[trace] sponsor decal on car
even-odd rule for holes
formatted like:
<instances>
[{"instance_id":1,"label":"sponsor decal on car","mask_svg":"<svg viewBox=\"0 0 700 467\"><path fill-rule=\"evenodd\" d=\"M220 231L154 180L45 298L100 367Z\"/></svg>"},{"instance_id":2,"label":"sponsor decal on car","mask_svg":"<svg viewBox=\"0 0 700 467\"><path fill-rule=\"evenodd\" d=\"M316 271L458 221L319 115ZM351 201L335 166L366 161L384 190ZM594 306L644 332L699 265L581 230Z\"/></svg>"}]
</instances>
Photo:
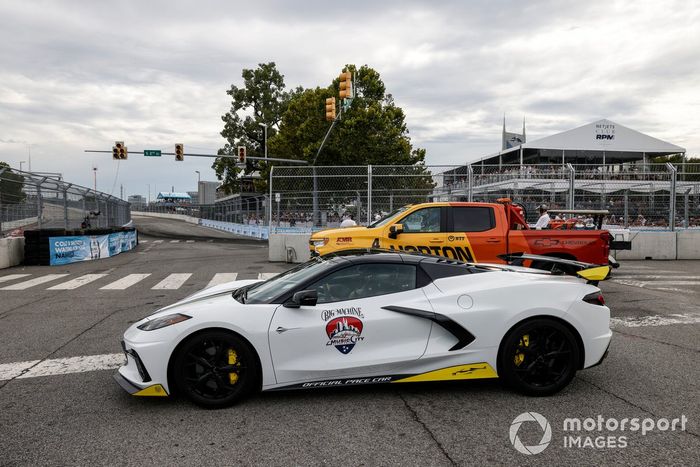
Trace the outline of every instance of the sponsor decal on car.
<instances>
[{"instance_id":1,"label":"sponsor decal on car","mask_svg":"<svg viewBox=\"0 0 700 467\"><path fill-rule=\"evenodd\" d=\"M335 240L337 244L350 243L352 242L352 237L339 237Z\"/></svg>"},{"instance_id":2,"label":"sponsor decal on car","mask_svg":"<svg viewBox=\"0 0 700 467\"><path fill-rule=\"evenodd\" d=\"M455 246L426 246L420 245L416 246L408 245L399 245L397 250L410 252L411 251L417 251L424 254L441 256L466 262L474 262L475 260L471 249L467 247ZM396 246L390 245L390 250L396 250Z\"/></svg>"},{"instance_id":3,"label":"sponsor decal on car","mask_svg":"<svg viewBox=\"0 0 700 467\"><path fill-rule=\"evenodd\" d=\"M343 354L347 354L353 349L356 344L365 339L361 335L363 328L363 324L361 320L352 316L340 316L329 321L326 325L326 332L329 339L326 344L328 346L332 345Z\"/></svg>"},{"instance_id":4,"label":"sponsor decal on car","mask_svg":"<svg viewBox=\"0 0 700 467\"><path fill-rule=\"evenodd\" d=\"M321 318L324 322L336 317L343 315L349 315L354 316L360 318L365 318L360 307L343 307L345 308L329 309L325 309L321 311Z\"/></svg>"}]
</instances>

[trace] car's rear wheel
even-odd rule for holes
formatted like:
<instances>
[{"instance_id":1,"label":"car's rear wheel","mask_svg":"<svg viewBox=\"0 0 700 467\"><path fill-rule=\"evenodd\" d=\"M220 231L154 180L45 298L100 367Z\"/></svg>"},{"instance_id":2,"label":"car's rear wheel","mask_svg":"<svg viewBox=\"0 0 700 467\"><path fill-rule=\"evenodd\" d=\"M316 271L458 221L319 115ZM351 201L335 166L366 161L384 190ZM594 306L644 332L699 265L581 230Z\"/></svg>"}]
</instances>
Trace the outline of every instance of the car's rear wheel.
<instances>
[{"instance_id":1,"label":"car's rear wheel","mask_svg":"<svg viewBox=\"0 0 700 467\"><path fill-rule=\"evenodd\" d=\"M505 338L501 346L499 357L499 373L506 384L517 391L528 395L543 396L554 394L566 386L573 378L578 367L579 353L577 340L570 330L563 324L552 319L538 318L523 323L514 328Z\"/></svg>"},{"instance_id":2,"label":"car's rear wheel","mask_svg":"<svg viewBox=\"0 0 700 467\"><path fill-rule=\"evenodd\" d=\"M240 337L226 331L212 330L198 333L189 338L179 349L173 364L172 374L179 392L196 404L208 408L218 408L230 406L251 392L256 386L259 376L257 362L253 349Z\"/></svg>"}]
</instances>

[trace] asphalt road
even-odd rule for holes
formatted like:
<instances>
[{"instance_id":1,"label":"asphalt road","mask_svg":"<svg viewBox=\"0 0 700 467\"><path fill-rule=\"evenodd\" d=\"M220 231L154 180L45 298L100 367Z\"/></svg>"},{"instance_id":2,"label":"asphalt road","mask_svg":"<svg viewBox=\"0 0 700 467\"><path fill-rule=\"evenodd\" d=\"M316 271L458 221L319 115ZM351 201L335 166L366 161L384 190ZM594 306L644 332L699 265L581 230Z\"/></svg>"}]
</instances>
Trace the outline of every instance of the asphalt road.
<instances>
[{"instance_id":1,"label":"asphalt road","mask_svg":"<svg viewBox=\"0 0 700 467\"><path fill-rule=\"evenodd\" d=\"M113 369L0 380L0 465L142 465L147 463L198 465L269 464L461 465L506 464L661 464L696 465L700 448L700 332L698 298L700 291L700 261L681 262L628 262L617 271L616 279L603 284L604 295L617 320L610 356L601 366L580 372L572 384L558 395L547 398L527 398L502 389L496 381L375 386L259 394L231 409L204 411L182 400L130 398L112 380ZM18 267L0 271L0 281L12 273L30 275L0 283L0 368L21 362L120 353L119 338L127 326L150 312L206 286L216 275L237 273L240 279L286 270L287 264L269 264L264 243L209 242L199 237L178 236L177 243L161 236L145 238L135 251L99 261L60 267ZM564 418L596 419L600 415L603 419L687 417L685 431L620 432L608 430L572 433L583 438L626 436L626 447L564 447ZM515 450L508 436L512 421L523 412L538 412L551 423L551 444L540 454L526 456ZM524 445L537 444L544 432L530 421L517 433ZM6 286L49 274L68 275L22 290L1 290ZM48 288L87 274L105 274L75 289L57 290ZM142 274L140 281L124 289L101 289L130 274ZM192 274L172 289L153 289L171 274ZM160 232L177 227L165 220Z\"/></svg>"}]
</instances>

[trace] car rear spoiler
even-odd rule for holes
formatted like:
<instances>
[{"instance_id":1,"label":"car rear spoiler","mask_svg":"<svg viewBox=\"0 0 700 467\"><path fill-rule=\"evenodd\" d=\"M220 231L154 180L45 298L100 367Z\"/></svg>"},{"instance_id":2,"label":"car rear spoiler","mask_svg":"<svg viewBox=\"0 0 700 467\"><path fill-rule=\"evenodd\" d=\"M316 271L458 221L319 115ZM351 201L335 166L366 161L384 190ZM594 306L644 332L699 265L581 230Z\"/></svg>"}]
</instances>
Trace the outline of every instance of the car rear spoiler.
<instances>
[{"instance_id":1,"label":"car rear spoiler","mask_svg":"<svg viewBox=\"0 0 700 467\"><path fill-rule=\"evenodd\" d=\"M599 265L572 260L546 256L521 253L506 254L498 255L499 258L505 261L509 264L514 264L521 265L524 260L536 261L555 265L557 271L568 275L580 277L585 279L591 284L596 285L599 281L608 279L611 271L611 267L607 265Z\"/></svg>"}]
</instances>

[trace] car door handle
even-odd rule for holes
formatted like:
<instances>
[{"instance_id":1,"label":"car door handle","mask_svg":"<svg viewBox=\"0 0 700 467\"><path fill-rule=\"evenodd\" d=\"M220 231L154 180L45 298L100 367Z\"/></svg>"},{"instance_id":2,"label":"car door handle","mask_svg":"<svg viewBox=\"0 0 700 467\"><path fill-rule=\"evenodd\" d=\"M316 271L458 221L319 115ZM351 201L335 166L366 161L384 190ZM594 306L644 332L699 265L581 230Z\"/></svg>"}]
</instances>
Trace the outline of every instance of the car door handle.
<instances>
[{"instance_id":1,"label":"car door handle","mask_svg":"<svg viewBox=\"0 0 700 467\"><path fill-rule=\"evenodd\" d=\"M290 330L300 329L299 327L291 328L286 328L279 326L276 330L277 333L280 334Z\"/></svg>"},{"instance_id":2,"label":"car door handle","mask_svg":"<svg viewBox=\"0 0 700 467\"><path fill-rule=\"evenodd\" d=\"M488 243L500 243L501 241L500 239L490 238L485 241Z\"/></svg>"},{"instance_id":3,"label":"car door handle","mask_svg":"<svg viewBox=\"0 0 700 467\"><path fill-rule=\"evenodd\" d=\"M428 242L433 243L443 243L444 241L445 240L437 239L432 239Z\"/></svg>"}]
</instances>

